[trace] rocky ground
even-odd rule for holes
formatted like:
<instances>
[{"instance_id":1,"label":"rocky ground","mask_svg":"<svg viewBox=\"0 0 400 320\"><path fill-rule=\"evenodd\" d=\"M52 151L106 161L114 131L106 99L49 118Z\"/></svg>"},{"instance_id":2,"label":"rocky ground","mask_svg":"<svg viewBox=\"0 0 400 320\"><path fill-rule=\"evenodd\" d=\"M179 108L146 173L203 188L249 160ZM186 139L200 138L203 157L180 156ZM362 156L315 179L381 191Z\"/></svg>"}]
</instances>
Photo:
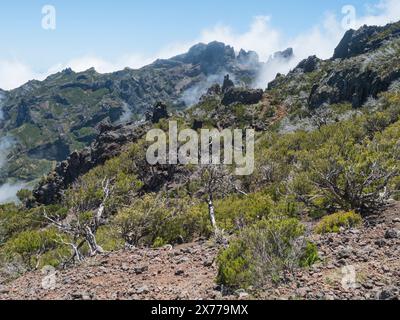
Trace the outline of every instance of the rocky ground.
<instances>
[{"instance_id":1,"label":"rocky ground","mask_svg":"<svg viewBox=\"0 0 400 320\"><path fill-rule=\"evenodd\" d=\"M191 244L174 247L166 247L158 250L142 249L126 250L96 257L74 268L55 272L55 285L40 271L27 274L10 284L0 287L0 299L168 299L321 299L325 300L342 299L400 299L400 203L396 203L380 216L367 218L362 228L321 236L312 236L318 245L322 262L307 270L300 271L286 282L278 286L270 286L258 292L246 292L240 290L231 296L223 296L220 289L214 282L217 272L215 261L219 248L209 241L200 241Z\"/></svg>"},{"instance_id":2,"label":"rocky ground","mask_svg":"<svg viewBox=\"0 0 400 320\"><path fill-rule=\"evenodd\" d=\"M368 299L396 300L400 299L400 203L395 203L381 215L367 218L362 228L345 231L339 234L332 234L320 236L313 236L318 246L322 262L307 270L300 271L290 279L288 283L261 293L258 297L277 299L303 299L344 300L352 299L359 300Z\"/></svg>"}]
</instances>

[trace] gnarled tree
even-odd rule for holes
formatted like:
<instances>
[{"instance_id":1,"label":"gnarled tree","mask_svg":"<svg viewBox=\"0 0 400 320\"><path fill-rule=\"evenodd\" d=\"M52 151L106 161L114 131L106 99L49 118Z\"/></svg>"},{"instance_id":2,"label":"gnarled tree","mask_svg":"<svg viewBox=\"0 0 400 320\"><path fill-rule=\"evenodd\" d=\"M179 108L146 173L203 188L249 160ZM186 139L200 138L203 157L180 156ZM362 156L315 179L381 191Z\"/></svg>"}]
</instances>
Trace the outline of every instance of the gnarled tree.
<instances>
[{"instance_id":1,"label":"gnarled tree","mask_svg":"<svg viewBox=\"0 0 400 320\"><path fill-rule=\"evenodd\" d=\"M63 221L57 221L55 218L51 217L45 212L44 213L45 218L62 233L67 235L70 241L66 241L63 237L59 237L59 242L69 246L72 248L73 254L70 261L80 261L85 257L81 250L85 243L88 245L90 252L88 253L92 256L99 254L104 253L103 248L96 242L96 233L99 227L104 224L106 203L112 194L113 188L110 183L110 179L106 178L102 182L102 193L103 191L102 199L98 208L84 212L80 211L79 206L71 208L69 216Z\"/></svg>"}]
</instances>

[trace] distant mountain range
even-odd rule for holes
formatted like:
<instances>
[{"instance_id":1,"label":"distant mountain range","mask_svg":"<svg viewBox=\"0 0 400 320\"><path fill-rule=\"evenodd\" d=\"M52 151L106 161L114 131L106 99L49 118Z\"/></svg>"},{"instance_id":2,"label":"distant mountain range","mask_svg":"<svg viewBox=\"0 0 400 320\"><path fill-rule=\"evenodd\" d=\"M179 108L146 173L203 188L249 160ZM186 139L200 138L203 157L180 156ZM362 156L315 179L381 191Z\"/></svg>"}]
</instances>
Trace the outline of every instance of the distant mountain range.
<instances>
[{"instance_id":1,"label":"distant mountain range","mask_svg":"<svg viewBox=\"0 0 400 320\"><path fill-rule=\"evenodd\" d=\"M237 85L250 85L256 78L263 65L256 53L242 50L237 54L232 47L218 42L207 44L197 44L186 53L167 60L159 60L138 70L127 69L109 74L99 74L93 69L78 73L68 69L50 76L43 81L31 81L16 89L9 91L0 91L1 99L0 138L3 143L2 151L3 157L9 160L0 167L0 185L8 180L32 181L46 173L54 166L55 161L63 161L73 150L79 150L91 143L97 135L96 126L103 122L116 124L136 120L141 120L146 112L159 101L166 103L173 110L181 110L197 102L200 97L212 85L221 81L228 73ZM288 59L292 57L293 52L289 50L275 55L275 59Z\"/></svg>"}]
</instances>

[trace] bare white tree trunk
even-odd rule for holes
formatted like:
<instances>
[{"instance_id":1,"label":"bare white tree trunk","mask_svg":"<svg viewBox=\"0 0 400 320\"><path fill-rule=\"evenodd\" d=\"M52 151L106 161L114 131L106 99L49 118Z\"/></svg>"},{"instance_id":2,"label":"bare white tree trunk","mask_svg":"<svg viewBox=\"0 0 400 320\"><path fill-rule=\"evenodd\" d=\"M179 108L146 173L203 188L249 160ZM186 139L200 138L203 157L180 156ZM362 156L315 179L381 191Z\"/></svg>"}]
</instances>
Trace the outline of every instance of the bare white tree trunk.
<instances>
[{"instance_id":1,"label":"bare white tree trunk","mask_svg":"<svg viewBox=\"0 0 400 320\"><path fill-rule=\"evenodd\" d=\"M97 244L95 233L101 225L102 225L106 208L106 203L112 192L112 188L110 188L110 180L106 178L102 181L102 186L104 195L101 203L94 213L90 222L82 224L81 225L77 217L77 225L74 225L69 222L64 224L55 220L47 215L46 211L44 211L44 216L52 225L56 226L59 230L75 239L75 241L82 240L80 244L65 242L60 236L60 243L71 246L73 253L71 260L75 260L80 261L84 259L83 255L80 251L82 245L86 242L90 249L90 255L93 256L97 254L102 254L105 252L103 248ZM77 208L74 212L76 218L79 212Z\"/></svg>"},{"instance_id":2,"label":"bare white tree trunk","mask_svg":"<svg viewBox=\"0 0 400 320\"><path fill-rule=\"evenodd\" d=\"M86 239L89 245L91 252L91 256L93 256L97 254L101 254L105 252L104 251L97 243L96 238L89 226L87 226L86 229Z\"/></svg>"},{"instance_id":3,"label":"bare white tree trunk","mask_svg":"<svg viewBox=\"0 0 400 320\"><path fill-rule=\"evenodd\" d=\"M210 195L208 201L208 205L210 221L212 226L215 233L217 233L218 229L218 227L216 221L215 213L215 209L213 201L213 199L212 195Z\"/></svg>"}]
</instances>

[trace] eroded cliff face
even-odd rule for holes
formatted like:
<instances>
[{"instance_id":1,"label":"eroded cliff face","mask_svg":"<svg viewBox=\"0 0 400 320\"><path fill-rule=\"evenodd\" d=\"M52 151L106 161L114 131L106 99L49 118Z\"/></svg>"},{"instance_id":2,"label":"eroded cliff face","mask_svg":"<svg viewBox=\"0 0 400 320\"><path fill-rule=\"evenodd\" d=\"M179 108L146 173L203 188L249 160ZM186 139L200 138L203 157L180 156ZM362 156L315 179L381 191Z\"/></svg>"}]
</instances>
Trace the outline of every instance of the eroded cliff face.
<instances>
[{"instance_id":1,"label":"eroded cliff face","mask_svg":"<svg viewBox=\"0 0 400 320\"><path fill-rule=\"evenodd\" d=\"M150 126L149 123L138 124L132 123L131 124L115 126L107 125L101 125L99 128L99 135L92 144L81 151L76 151L72 153L63 161L56 166L55 170L50 173L45 180L41 181L33 193L36 203L47 205L55 203L61 200L62 192L72 184L77 178L86 173L95 167L103 164L108 160L119 155L124 145L128 143L134 143L145 135Z\"/></svg>"}]
</instances>

